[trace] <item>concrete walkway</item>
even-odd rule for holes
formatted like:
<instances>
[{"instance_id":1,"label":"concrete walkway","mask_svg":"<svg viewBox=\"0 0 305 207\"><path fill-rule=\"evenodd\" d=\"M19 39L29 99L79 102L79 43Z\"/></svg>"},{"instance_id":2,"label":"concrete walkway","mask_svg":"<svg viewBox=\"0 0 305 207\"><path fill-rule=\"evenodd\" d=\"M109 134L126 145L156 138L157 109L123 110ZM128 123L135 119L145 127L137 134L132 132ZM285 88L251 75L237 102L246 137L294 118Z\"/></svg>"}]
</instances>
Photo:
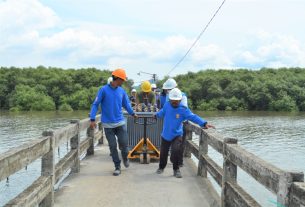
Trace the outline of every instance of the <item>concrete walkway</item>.
<instances>
[{"instance_id":1,"label":"concrete walkway","mask_svg":"<svg viewBox=\"0 0 305 207\"><path fill-rule=\"evenodd\" d=\"M97 206L110 207L132 206L132 207L155 206L159 207L166 206L182 207L199 206L220 206L215 200L217 196L211 187L209 182L201 178L196 176L196 172L191 160L185 158L185 165L181 169L183 178L177 178L173 177L173 172L171 163L168 164L163 174L159 175L155 173L158 166L158 162L147 164L140 164L137 162L131 162L130 167L126 169L122 165L122 175L113 177L112 172L114 168L109 152L108 146L99 146L95 148L95 155L86 158L82 160L80 173L71 175L62 183L60 188L55 195L55 206L60 207L93 207Z\"/></svg>"}]
</instances>

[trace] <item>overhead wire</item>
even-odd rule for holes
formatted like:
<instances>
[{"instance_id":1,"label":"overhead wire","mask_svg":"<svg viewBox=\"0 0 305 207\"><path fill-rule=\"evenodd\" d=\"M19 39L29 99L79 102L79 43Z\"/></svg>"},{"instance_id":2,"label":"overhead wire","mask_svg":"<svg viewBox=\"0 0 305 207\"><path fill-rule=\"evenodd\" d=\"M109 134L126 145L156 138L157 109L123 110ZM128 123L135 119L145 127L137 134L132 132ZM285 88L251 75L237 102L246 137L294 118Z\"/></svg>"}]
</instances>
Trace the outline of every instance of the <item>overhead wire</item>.
<instances>
[{"instance_id":1,"label":"overhead wire","mask_svg":"<svg viewBox=\"0 0 305 207\"><path fill-rule=\"evenodd\" d=\"M174 66L167 74L166 76L170 76L169 75L174 69L178 67L179 64L180 66L180 63L184 60L191 50L199 40L208 27L215 17L221 8L224 4L226 0L223 0L221 4L213 15L212 17L203 29L195 40L187 51L182 57Z\"/></svg>"}]
</instances>

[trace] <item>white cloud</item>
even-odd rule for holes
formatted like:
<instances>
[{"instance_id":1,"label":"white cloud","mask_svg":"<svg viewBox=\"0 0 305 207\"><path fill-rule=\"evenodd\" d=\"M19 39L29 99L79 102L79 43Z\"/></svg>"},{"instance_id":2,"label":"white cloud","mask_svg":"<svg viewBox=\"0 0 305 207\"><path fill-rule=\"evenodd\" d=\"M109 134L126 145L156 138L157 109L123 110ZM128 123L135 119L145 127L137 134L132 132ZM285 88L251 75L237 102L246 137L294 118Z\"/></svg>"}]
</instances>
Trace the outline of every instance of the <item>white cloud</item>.
<instances>
[{"instance_id":1,"label":"white cloud","mask_svg":"<svg viewBox=\"0 0 305 207\"><path fill-rule=\"evenodd\" d=\"M9 0L0 2L0 18L1 32L6 31L14 32L19 31L19 32L30 31L34 30L45 29L53 27L58 23L59 19L56 15L54 11L49 8L44 6L37 0Z\"/></svg>"},{"instance_id":2,"label":"white cloud","mask_svg":"<svg viewBox=\"0 0 305 207\"><path fill-rule=\"evenodd\" d=\"M123 8L131 2L127 1L118 1L110 3L103 2L101 10L97 9L88 15L76 18L76 16L64 18L57 11L55 7L50 8L44 5L37 0L8 0L0 2L0 66L9 66L13 65L21 67L43 65L50 66L79 68L84 67L91 67L110 68L118 66L128 69L132 78L137 78L136 73L140 70L155 72L160 76L166 75L170 70L182 57L193 43L194 39L202 27L202 22L207 22L209 14L205 13L198 17L199 7L203 2L197 0L195 4L186 6L182 1L170 10L165 8L171 8L168 2L158 10L160 5L150 0L145 2L152 6L153 11L142 12L148 10L147 6L139 14L140 8ZM232 21L229 17L241 18L234 13L230 15L224 7L224 11L214 21L205 34L180 65L172 74L188 72L184 69L195 71L207 68L231 68L246 67L250 68L292 66L305 66L305 49L304 40L285 29L281 32L264 29L258 30L250 24L258 18L252 17L250 22L245 15L241 21ZM207 0L207 7L213 12L214 2ZM100 21L88 21L87 16L96 16ZM111 3L111 9L115 9L117 16L113 17L113 12L106 10ZM75 10L72 4L70 10L74 11L76 15L80 10ZM99 17L99 13L103 14L109 13L112 15ZM92 1L96 8L100 1ZM233 4L229 4L229 9L234 9ZM167 32L175 28L180 28L176 31ZM81 8L80 4L75 1L75 5ZM69 5L66 1L62 1L65 6ZM145 6L142 1L138 6ZM60 1L55 0L54 6ZM258 0L250 0L246 2L253 2ZM197 28L196 32L190 28ZM255 32L249 35L248 31ZM246 4L242 4L244 10ZM125 23L124 18L129 19ZM152 17L149 13L154 13ZM244 28L249 23L249 27ZM115 19L118 15L119 19Z\"/></svg>"},{"instance_id":3,"label":"white cloud","mask_svg":"<svg viewBox=\"0 0 305 207\"><path fill-rule=\"evenodd\" d=\"M255 36L248 37L254 42L250 47L246 44L240 45L239 52L237 53L235 58L238 59L241 64L245 64L247 66L254 65L252 66L267 67L282 67L305 66L305 51L303 46L298 40L291 36L275 34L264 31L259 31Z\"/></svg>"},{"instance_id":4,"label":"white cloud","mask_svg":"<svg viewBox=\"0 0 305 207\"><path fill-rule=\"evenodd\" d=\"M202 68L222 68L231 67L232 63L229 56L228 55L224 50L224 49L217 45L213 44L210 44L206 46L198 46L194 48L191 54L191 62L196 65L201 67Z\"/></svg>"},{"instance_id":5,"label":"white cloud","mask_svg":"<svg viewBox=\"0 0 305 207\"><path fill-rule=\"evenodd\" d=\"M244 62L248 63L249 64L257 64L255 63L259 62L259 58L255 56L252 52L248 51L245 51L240 54L240 58L244 60Z\"/></svg>"},{"instance_id":6,"label":"white cloud","mask_svg":"<svg viewBox=\"0 0 305 207\"><path fill-rule=\"evenodd\" d=\"M10 47L11 48L23 47L28 45L30 50L34 46L39 39L40 31L45 29L49 29L55 26L59 21L59 19L53 11L49 8L42 5L39 1L35 0L8 0L0 2L0 52L9 52Z\"/></svg>"}]
</instances>

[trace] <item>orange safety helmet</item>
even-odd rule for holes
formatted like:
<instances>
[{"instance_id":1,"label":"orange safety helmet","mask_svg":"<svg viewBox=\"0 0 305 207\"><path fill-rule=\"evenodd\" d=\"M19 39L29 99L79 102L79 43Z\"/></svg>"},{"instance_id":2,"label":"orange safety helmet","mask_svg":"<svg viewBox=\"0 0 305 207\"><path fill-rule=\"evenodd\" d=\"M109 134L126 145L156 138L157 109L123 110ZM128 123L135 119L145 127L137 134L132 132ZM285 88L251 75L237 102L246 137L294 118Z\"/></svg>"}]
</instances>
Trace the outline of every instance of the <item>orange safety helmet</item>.
<instances>
[{"instance_id":1,"label":"orange safety helmet","mask_svg":"<svg viewBox=\"0 0 305 207\"><path fill-rule=\"evenodd\" d=\"M117 69L113 71L112 74L112 75L117 77L125 81L127 80L126 74L124 69Z\"/></svg>"}]
</instances>

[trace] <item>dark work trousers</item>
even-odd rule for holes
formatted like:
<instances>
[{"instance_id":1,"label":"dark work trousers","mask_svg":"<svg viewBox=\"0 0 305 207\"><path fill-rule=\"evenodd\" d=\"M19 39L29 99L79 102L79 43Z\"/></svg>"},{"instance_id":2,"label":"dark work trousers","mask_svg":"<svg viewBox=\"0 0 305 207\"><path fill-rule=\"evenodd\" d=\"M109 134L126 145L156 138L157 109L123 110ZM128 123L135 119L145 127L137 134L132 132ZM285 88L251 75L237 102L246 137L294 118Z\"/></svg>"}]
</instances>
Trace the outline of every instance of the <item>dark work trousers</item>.
<instances>
[{"instance_id":1,"label":"dark work trousers","mask_svg":"<svg viewBox=\"0 0 305 207\"><path fill-rule=\"evenodd\" d=\"M171 151L170 160L173 164L173 169L175 170L179 169L179 160L181 160L182 154L182 137L180 136L176 137L171 141L169 141L165 140L162 136L160 155L159 169L163 169L166 167L168 158L168 155L170 147L171 147Z\"/></svg>"},{"instance_id":2,"label":"dark work trousers","mask_svg":"<svg viewBox=\"0 0 305 207\"><path fill-rule=\"evenodd\" d=\"M183 162L184 152L186 144L186 131L184 128L183 131L182 142L181 151L182 155L179 160L178 163L180 167L183 166ZM183 122L185 123L189 122L187 121Z\"/></svg>"},{"instance_id":3,"label":"dark work trousers","mask_svg":"<svg viewBox=\"0 0 305 207\"><path fill-rule=\"evenodd\" d=\"M121 153L123 159L126 160L128 155L128 145L127 147L128 139L127 130L126 125L122 125L115 128L104 128L107 141L108 141L108 143L112 158L113 162L114 162L115 168L120 168L120 165L121 161L118 154L117 146L117 142L118 142ZM116 138L117 136L117 140Z\"/></svg>"}]
</instances>

